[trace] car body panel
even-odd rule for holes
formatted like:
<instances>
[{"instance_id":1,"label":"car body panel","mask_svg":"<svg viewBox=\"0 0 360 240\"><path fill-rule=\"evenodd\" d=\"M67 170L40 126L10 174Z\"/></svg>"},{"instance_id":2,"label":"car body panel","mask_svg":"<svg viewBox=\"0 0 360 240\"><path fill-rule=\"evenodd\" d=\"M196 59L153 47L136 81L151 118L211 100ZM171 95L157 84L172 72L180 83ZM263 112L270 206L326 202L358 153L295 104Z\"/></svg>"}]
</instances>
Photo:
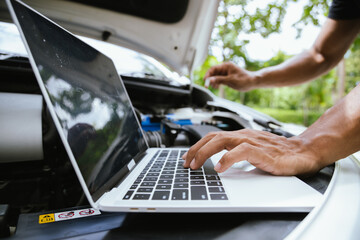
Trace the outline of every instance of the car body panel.
<instances>
[{"instance_id":1,"label":"car body panel","mask_svg":"<svg viewBox=\"0 0 360 240\"><path fill-rule=\"evenodd\" d=\"M149 20L113 11L87 6L83 4L66 1L27 0L26 3L73 33L101 40L104 38L104 32L108 35L106 41L114 44L123 46L149 55L154 57L160 61L165 63L181 74L189 74L194 67L202 63L207 54L211 34L217 14L219 0L208 1L204 0L189 1L188 10L183 18L179 22L168 24ZM4 1L0 1L0 9L1 19L10 21Z\"/></svg>"}]
</instances>

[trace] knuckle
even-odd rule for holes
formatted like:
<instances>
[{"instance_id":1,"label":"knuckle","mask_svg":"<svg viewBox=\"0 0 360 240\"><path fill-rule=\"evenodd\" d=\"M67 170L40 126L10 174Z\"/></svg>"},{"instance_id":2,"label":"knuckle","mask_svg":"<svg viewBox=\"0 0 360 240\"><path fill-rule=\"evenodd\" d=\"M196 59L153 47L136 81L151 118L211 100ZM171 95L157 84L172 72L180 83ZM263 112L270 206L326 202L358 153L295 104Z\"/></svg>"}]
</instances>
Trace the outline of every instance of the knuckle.
<instances>
[{"instance_id":1,"label":"knuckle","mask_svg":"<svg viewBox=\"0 0 360 240\"><path fill-rule=\"evenodd\" d=\"M224 154L221 160L222 163L228 163L230 161L231 157L231 155L229 151L228 153Z\"/></svg>"},{"instance_id":2,"label":"knuckle","mask_svg":"<svg viewBox=\"0 0 360 240\"><path fill-rule=\"evenodd\" d=\"M233 62L229 61L228 61L223 64L226 66L232 66L235 64Z\"/></svg>"},{"instance_id":3,"label":"knuckle","mask_svg":"<svg viewBox=\"0 0 360 240\"><path fill-rule=\"evenodd\" d=\"M241 149L241 150L246 151L251 151L253 149L252 145L246 142L245 142L240 145Z\"/></svg>"},{"instance_id":4,"label":"knuckle","mask_svg":"<svg viewBox=\"0 0 360 240\"><path fill-rule=\"evenodd\" d=\"M207 133L205 137L210 138L212 138L217 135L217 132L210 132L208 133Z\"/></svg>"},{"instance_id":5,"label":"knuckle","mask_svg":"<svg viewBox=\"0 0 360 240\"><path fill-rule=\"evenodd\" d=\"M238 131L241 132L243 134L249 135L253 132L252 131L251 129L245 129Z\"/></svg>"},{"instance_id":6,"label":"knuckle","mask_svg":"<svg viewBox=\"0 0 360 240\"><path fill-rule=\"evenodd\" d=\"M196 153L195 158L197 163L199 163L199 161L203 160L205 156L205 154L204 150L201 149Z\"/></svg>"},{"instance_id":7,"label":"knuckle","mask_svg":"<svg viewBox=\"0 0 360 240\"><path fill-rule=\"evenodd\" d=\"M216 137L220 138L224 138L229 134L223 131L218 131L220 132L214 132L216 133Z\"/></svg>"},{"instance_id":8,"label":"knuckle","mask_svg":"<svg viewBox=\"0 0 360 240\"><path fill-rule=\"evenodd\" d=\"M190 148L187 153L187 159L192 158L193 155L194 157L195 150L192 148Z\"/></svg>"}]
</instances>

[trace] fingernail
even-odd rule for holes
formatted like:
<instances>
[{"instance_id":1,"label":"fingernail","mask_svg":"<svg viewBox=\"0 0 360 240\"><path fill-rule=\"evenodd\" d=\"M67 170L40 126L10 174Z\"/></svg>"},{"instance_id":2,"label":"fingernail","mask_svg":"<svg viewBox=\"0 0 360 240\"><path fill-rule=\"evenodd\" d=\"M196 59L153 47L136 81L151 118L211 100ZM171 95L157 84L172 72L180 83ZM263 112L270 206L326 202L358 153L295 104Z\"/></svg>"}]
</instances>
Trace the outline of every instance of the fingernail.
<instances>
[{"instance_id":1,"label":"fingernail","mask_svg":"<svg viewBox=\"0 0 360 240\"><path fill-rule=\"evenodd\" d=\"M210 85L210 77L205 79L205 84L204 85L207 89Z\"/></svg>"},{"instance_id":2,"label":"fingernail","mask_svg":"<svg viewBox=\"0 0 360 240\"><path fill-rule=\"evenodd\" d=\"M219 172L221 168L221 164L219 161L214 168L215 171Z\"/></svg>"},{"instance_id":3,"label":"fingernail","mask_svg":"<svg viewBox=\"0 0 360 240\"><path fill-rule=\"evenodd\" d=\"M187 154L188 153L186 153L182 155L182 159L184 159L185 161Z\"/></svg>"},{"instance_id":4,"label":"fingernail","mask_svg":"<svg viewBox=\"0 0 360 240\"><path fill-rule=\"evenodd\" d=\"M191 165L190 163L190 168L194 169L195 165L195 160L192 160Z\"/></svg>"}]
</instances>

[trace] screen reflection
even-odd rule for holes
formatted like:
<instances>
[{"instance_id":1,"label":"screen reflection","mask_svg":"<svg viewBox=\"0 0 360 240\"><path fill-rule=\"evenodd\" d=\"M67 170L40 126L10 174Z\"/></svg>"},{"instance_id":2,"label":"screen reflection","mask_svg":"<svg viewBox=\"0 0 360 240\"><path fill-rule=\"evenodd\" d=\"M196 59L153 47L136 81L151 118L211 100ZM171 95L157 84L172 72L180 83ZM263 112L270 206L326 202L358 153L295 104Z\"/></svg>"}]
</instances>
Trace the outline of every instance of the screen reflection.
<instances>
[{"instance_id":1,"label":"screen reflection","mask_svg":"<svg viewBox=\"0 0 360 240\"><path fill-rule=\"evenodd\" d=\"M14 2L14 6L21 14L19 21L36 64L66 138L90 191L95 201L105 191L116 183L127 171L126 165L132 159L146 150L146 144L127 95L113 64L110 59L72 35L43 18L20 4Z\"/></svg>"}]
</instances>

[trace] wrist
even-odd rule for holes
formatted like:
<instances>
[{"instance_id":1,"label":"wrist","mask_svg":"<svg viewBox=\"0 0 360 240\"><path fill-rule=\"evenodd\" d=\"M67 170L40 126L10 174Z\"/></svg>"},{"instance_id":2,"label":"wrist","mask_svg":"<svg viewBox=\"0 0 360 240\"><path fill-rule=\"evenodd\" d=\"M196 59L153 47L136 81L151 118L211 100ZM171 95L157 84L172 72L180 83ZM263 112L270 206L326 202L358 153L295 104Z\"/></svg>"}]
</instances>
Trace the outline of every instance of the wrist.
<instances>
[{"instance_id":1,"label":"wrist","mask_svg":"<svg viewBox=\"0 0 360 240\"><path fill-rule=\"evenodd\" d=\"M262 77L263 77L261 73L261 70L253 72L251 71L247 71L248 73L250 85L250 88L253 89L261 87Z\"/></svg>"},{"instance_id":2,"label":"wrist","mask_svg":"<svg viewBox=\"0 0 360 240\"><path fill-rule=\"evenodd\" d=\"M323 134L308 132L305 131L302 135L296 136L302 143L300 151L303 153L307 165L308 165L309 169L312 169L312 172L315 172L326 166L332 162L333 162L326 153L328 152L327 149L327 137L322 135Z\"/></svg>"},{"instance_id":3,"label":"wrist","mask_svg":"<svg viewBox=\"0 0 360 240\"><path fill-rule=\"evenodd\" d=\"M324 161L322 153L316 148L313 139L300 135L288 139L294 142L297 149L296 153L297 157L295 157L296 161L291 164L295 164L294 169L298 169L297 170L294 174L295 175L307 174L311 174L315 173L325 166L327 166L323 164Z\"/></svg>"}]
</instances>

